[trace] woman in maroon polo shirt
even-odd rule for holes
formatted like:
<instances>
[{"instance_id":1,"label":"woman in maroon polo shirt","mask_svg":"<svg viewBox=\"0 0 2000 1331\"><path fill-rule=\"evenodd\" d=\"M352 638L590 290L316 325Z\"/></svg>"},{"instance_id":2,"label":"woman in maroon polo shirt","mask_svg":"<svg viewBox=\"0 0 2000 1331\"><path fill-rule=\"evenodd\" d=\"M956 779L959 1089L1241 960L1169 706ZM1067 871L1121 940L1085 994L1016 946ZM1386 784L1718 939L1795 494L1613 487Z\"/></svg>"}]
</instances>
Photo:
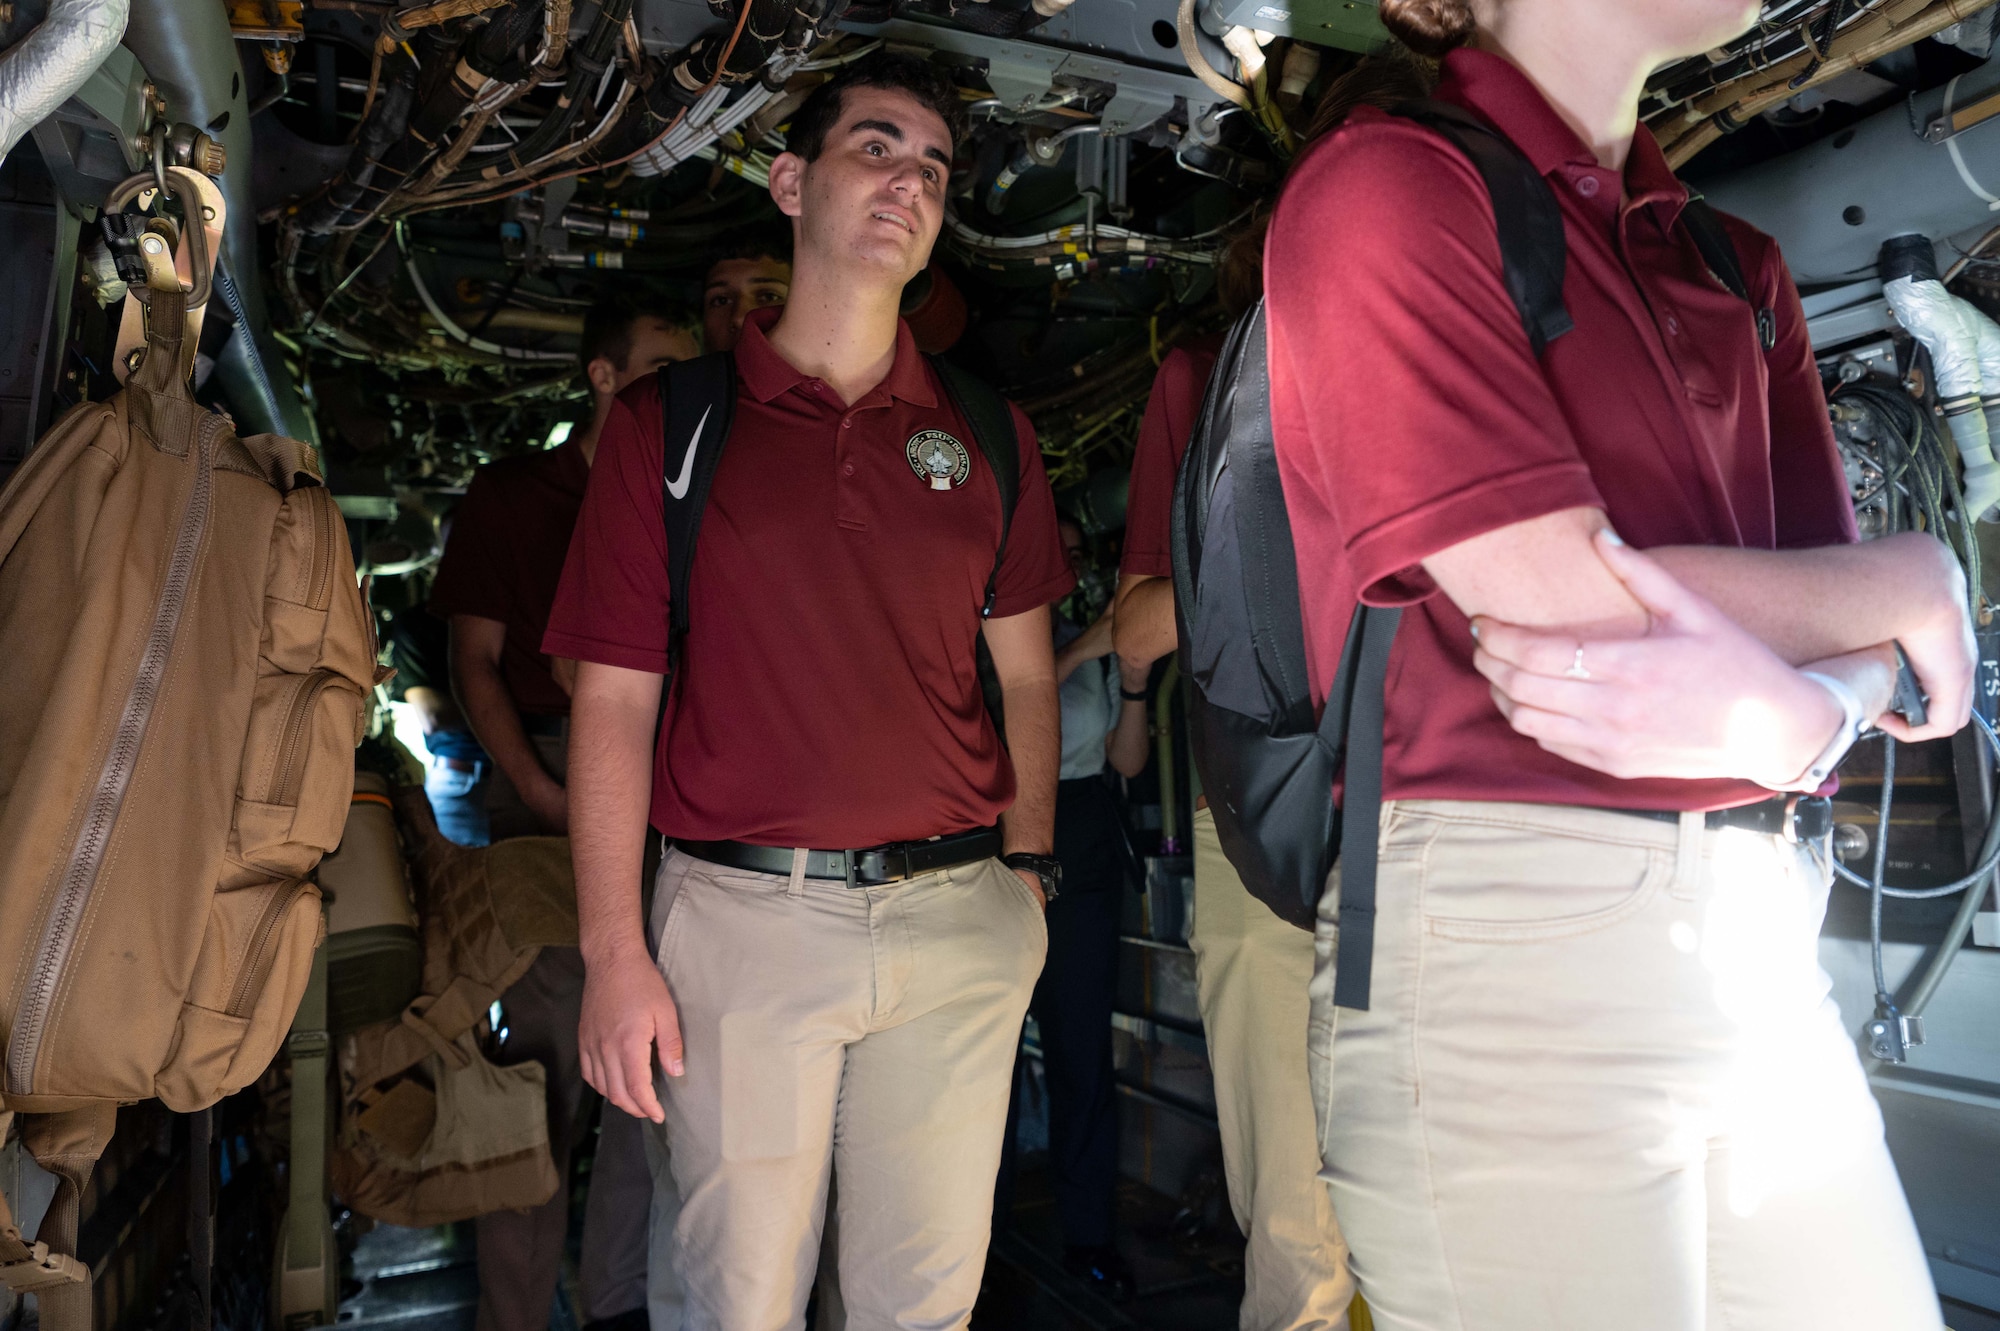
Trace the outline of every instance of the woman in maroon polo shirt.
<instances>
[{"instance_id":1,"label":"woman in maroon polo shirt","mask_svg":"<svg viewBox=\"0 0 2000 1331\"><path fill-rule=\"evenodd\" d=\"M1576 327L1535 356L1502 280L1493 204L1467 159L1418 123L1363 109L1293 169L1266 254L1272 408L1315 681L1325 691L1356 602L1406 606L1390 664L1372 992L1367 1011L1332 1003L1338 887L1322 905L1310 1043L1324 1168L1363 1292L1382 1328L1622 1331L1939 1325L1937 1301L1854 1049L1815 961L1828 855L1773 792L1808 792L1866 721L1914 738L1952 732L1968 718L1972 656L1962 578L1942 544L1921 535L1859 545L1797 294L1770 239L1731 220L1751 307L1712 277L1680 218L1688 197L1635 113L1648 71L1726 41L1757 18L1756 0L1383 0L1391 31L1444 63L1436 96L1486 119L1521 150L1558 201L1569 247L1563 298ZM1886 716L1899 639L1935 704L1921 731ZM1763 349L1752 307L1775 312L1776 345Z\"/></svg>"}]
</instances>

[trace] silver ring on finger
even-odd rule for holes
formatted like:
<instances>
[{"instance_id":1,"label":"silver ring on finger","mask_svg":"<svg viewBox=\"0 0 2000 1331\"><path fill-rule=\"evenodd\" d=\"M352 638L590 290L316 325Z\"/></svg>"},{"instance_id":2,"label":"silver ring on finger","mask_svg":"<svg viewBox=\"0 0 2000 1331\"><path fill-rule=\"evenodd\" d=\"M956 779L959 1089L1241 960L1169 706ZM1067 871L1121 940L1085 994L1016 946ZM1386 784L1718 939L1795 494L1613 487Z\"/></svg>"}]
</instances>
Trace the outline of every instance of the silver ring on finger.
<instances>
[{"instance_id":1,"label":"silver ring on finger","mask_svg":"<svg viewBox=\"0 0 2000 1331\"><path fill-rule=\"evenodd\" d=\"M1580 680L1588 680L1593 678L1584 663L1584 655L1585 649L1583 645L1578 645L1571 664L1564 672L1565 677Z\"/></svg>"}]
</instances>

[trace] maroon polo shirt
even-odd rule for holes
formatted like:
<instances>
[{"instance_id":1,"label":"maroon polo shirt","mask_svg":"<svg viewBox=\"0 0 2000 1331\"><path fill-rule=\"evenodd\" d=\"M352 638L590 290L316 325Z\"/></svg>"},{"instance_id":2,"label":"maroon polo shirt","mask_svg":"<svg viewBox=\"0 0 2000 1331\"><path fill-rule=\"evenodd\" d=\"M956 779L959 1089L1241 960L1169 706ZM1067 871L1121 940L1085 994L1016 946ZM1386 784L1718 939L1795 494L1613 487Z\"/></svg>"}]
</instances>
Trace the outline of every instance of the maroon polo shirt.
<instances>
[{"instance_id":1,"label":"maroon polo shirt","mask_svg":"<svg viewBox=\"0 0 2000 1331\"><path fill-rule=\"evenodd\" d=\"M567 716L570 698L555 681L541 646L591 467L578 443L570 442L550 451L496 461L479 469L453 518L449 537L432 590L428 607L440 618L462 613L501 622L507 627L500 664L504 684L519 710L526 714Z\"/></svg>"},{"instance_id":2,"label":"maroon polo shirt","mask_svg":"<svg viewBox=\"0 0 2000 1331\"><path fill-rule=\"evenodd\" d=\"M1469 162L1435 133L1366 107L1309 152L1293 171L1275 214L1266 255L1272 402L1277 452L1297 549L1311 669L1324 697L1356 601L1406 607L1388 677L1384 794L1391 798L1485 799L1633 808L1704 809L1755 801L1769 793L1744 781L1617 780L1557 758L1510 730L1473 667L1468 621L1419 567L1426 557L1485 532L1571 507L1598 507L1635 547L1700 544L1762 549L1813 547L1856 540L1852 513L1796 291L1772 239L1731 218L1728 223L1754 303L1777 312L1777 347L1761 350L1752 311L1711 275L1678 218L1688 196L1642 125L1622 177L1604 168L1518 69L1492 53L1464 49L1447 56L1436 96L1479 112L1518 144L1555 191L1569 244L1564 300L1577 325L1536 360L1502 282L1492 203Z\"/></svg>"},{"instance_id":3,"label":"maroon polo shirt","mask_svg":"<svg viewBox=\"0 0 2000 1331\"><path fill-rule=\"evenodd\" d=\"M1222 334L1200 336L1167 352L1156 373L1138 435L1131 471L1124 541L1120 561L1120 574L1171 577L1171 507L1178 470L1196 424L1208 382L1223 343Z\"/></svg>"},{"instance_id":4,"label":"maroon polo shirt","mask_svg":"<svg viewBox=\"0 0 2000 1331\"><path fill-rule=\"evenodd\" d=\"M917 349L907 326L899 326L894 365L885 380L852 407L781 359L764 336L779 310L752 312L735 352L739 391L731 435L718 466L699 536L682 673L656 757L650 822L668 836L822 848L862 847L991 825L1015 797L1013 772L983 704L975 663L980 607L1000 538L1000 496L974 438ZM657 379L648 375L623 392L606 425L544 648L551 653L659 674L667 667L669 586L662 513L663 441ZM1017 408L1019 494L993 615L1006 618L1054 601L1074 585L1057 536L1054 505L1032 428ZM906 446L931 429L958 440L971 469L957 486L939 491L913 469Z\"/></svg>"}]
</instances>

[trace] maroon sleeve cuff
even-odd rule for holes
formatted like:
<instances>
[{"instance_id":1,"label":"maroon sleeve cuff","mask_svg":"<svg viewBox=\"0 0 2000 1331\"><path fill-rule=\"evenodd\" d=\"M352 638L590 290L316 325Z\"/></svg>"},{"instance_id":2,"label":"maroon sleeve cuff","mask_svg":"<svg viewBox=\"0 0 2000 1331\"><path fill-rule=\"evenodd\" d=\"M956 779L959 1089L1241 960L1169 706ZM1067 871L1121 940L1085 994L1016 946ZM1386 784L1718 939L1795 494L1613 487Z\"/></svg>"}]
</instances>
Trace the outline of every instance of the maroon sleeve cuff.
<instances>
[{"instance_id":1,"label":"maroon sleeve cuff","mask_svg":"<svg viewBox=\"0 0 2000 1331\"><path fill-rule=\"evenodd\" d=\"M1119 568L1121 575L1157 577L1173 577L1171 552L1136 549L1128 547L1122 553Z\"/></svg>"},{"instance_id":2,"label":"maroon sleeve cuff","mask_svg":"<svg viewBox=\"0 0 2000 1331\"><path fill-rule=\"evenodd\" d=\"M668 670L667 654L656 650L613 643L551 630L544 637L540 648L544 654L665 676Z\"/></svg>"},{"instance_id":3,"label":"maroon sleeve cuff","mask_svg":"<svg viewBox=\"0 0 2000 1331\"><path fill-rule=\"evenodd\" d=\"M1492 478L1378 524L1347 545L1363 603L1381 606L1413 605L1437 591L1434 581L1421 569L1422 560L1470 539L1528 520L1573 508L1604 508L1604 503L1581 459L1534 466L1507 476Z\"/></svg>"},{"instance_id":4,"label":"maroon sleeve cuff","mask_svg":"<svg viewBox=\"0 0 2000 1331\"><path fill-rule=\"evenodd\" d=\"M1067 595L1076 586L1076 577L1066 569L1061 575L1032 590L997 596L990 618L1005 618L1024 613L1053 602Z\"/></svg>"}]
</instances>

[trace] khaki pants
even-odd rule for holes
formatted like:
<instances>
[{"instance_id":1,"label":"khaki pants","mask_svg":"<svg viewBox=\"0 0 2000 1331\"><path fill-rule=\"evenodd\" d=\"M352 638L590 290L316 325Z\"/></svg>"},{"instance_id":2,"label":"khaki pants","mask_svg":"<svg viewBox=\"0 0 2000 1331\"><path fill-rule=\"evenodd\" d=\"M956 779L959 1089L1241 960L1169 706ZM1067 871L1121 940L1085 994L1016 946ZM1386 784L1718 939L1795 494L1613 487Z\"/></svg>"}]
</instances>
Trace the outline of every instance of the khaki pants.
<instances>
[{"instance_id":1,"label":"khaki pants","mask_svg":"<svg viewBox=\"0 0 2000 1331\"><path fill-rule=\"evenodd\" d=\"M1344 1331L1355 1286L1347 1271L1347 1254L1326 1188L1317 1179L1319 1159L1307 1065L1308 987L1313 975L1313 937L1278 917L1249 893L1222 852L1211 812L1204 807L1194 813L1195 901L1191 945L1196 954L1198 997L1208 1044L1232 1212L1248 1240L1240 1331Z\"/></svg>"},{"instance_id":2,"label":"khaki pants","mask_svg":"<svg viewBox=\"0 0 2000 1331\"><path fill-rule=\"evenodd\" d=\"M1015 1051L1030 992L1047 944L1041 909L1018 876L992 860L877 888L730 870L673 851L661 867L654 917L662 931L658 960L679 1008L687 1073L661 1082L672 1169L683 1203L674 1239L690 1331L797 1331L814 1277L829 1173L838 1161L839 1285L851 1331L965 1327L980 1284Z\"/></svg>"},{"instance_id":3,"label":"khaki pants","mask_svg":"<svg viewBox=\"0 0 2000 1331\"><path fill-rule=\"evenodd\" d=\"M1709 832L1694 813L1675 824L1574 807L1419 801L1384 805L1370 1010L1330 1005L1337 887L1322 901L1313 1007L1313 1073L1328 1178L1376 1325L1386 1331L1914 1331L1940 1327L1938 1302L1858 1059L1817 962L1817 936L1829 884L1823 849L1735 830Z\"/></svg>"}]
</instances>

